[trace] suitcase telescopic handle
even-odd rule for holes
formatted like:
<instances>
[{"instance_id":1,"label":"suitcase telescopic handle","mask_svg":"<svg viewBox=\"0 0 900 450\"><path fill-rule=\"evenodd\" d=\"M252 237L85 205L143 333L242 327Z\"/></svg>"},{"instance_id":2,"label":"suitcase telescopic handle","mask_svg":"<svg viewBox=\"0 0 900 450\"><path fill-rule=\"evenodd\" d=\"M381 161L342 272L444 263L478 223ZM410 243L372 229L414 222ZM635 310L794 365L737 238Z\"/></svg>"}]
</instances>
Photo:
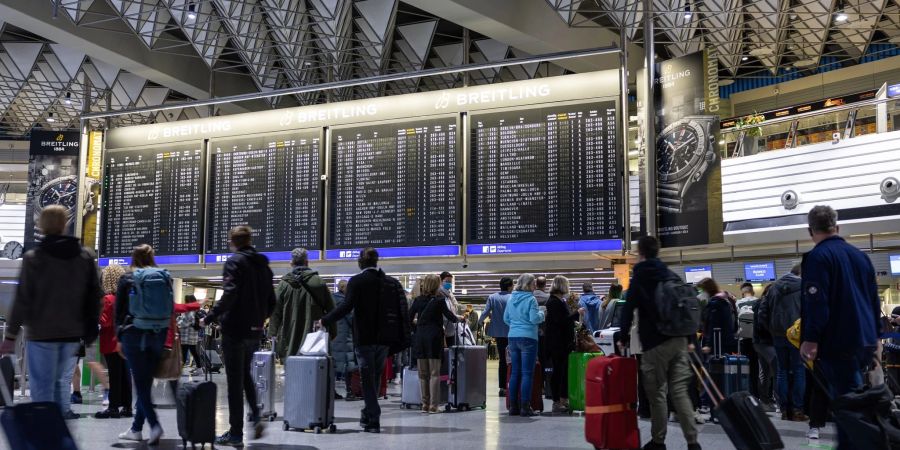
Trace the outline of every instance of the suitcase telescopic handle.
<instances>
[{"instance_id":1,"label":"suitcase telescopic handle","mask_svg":"<svg viewBox=\"0 0 900 450\"><path fill-rule=\"evenodd\" d=\"M0 382L0 394L2 397L5 406L10 406L14 405L13 398L11 392L10 392L5 379L1 379ZM4 358L8 358L10 356L4 356Z\"/></svg>"},{"instance_id":2,"label":"suitcase telescopic handle","mask_svg":"<svg viewBox=\"0 0 900 450\"><path fill-rule=\"evenodd\" d=\"M718 407L720 401L724 401L726 398L716 384L698 356L694 351L688 351L693 361L689 361L691 368L697 376L703 388L712 400L714 404L714 407Z\"/></svg>"}]
</instances>

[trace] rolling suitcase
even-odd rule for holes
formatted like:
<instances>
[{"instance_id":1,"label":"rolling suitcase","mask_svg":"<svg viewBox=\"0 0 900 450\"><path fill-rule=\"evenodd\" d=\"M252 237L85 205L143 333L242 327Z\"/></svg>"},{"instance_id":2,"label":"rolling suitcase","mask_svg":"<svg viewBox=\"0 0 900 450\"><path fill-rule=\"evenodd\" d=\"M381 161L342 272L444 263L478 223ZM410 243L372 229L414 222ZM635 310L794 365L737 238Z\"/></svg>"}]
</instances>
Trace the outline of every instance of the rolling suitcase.
<instances>
[{"instance_id":1,"label":"rolling suitcase","mask_svg":"<svg viewBox=\"0 0 900 450\"><path fill-rule=\"evenodd\" d=\"M586 387L585 382L587 363L597 356L603 356L603 353L588 353L574 352L569 354L568 361L568 390L567 394L569 401L570 409L577 411L584 411L585 405L585 391ZM564 398L564 395L559 396Z\"/></svg>"},{"instance_id":2,"label":"rolling suitcase","mask_svg":"<svg viewBox=\"0 0 900 450\"><path fill-rule=\"evenodd\" d=\"M412 367L407 367L403 369L401 392L401 407L409 409L413 406L421 406L421 388L417 369ZM448 387L449 375L449 353L448 349L444 349L440 372L440 396L437 404L443 404L447 402L449 391Z\"/></svg>"},{"instance_id":3,"label":"rolling suitcase","mask_svg":"<svg viewBox=\"0 0 900 450\"><path fill-rule=\"evenodd\" d=\"M542 382L543 371L540 362L536 361L533 376L532 389L530 401L532 409L536 412L543 412L544 406L542 391L543 381ZM512 366L510 363L507 367L507 386L506 407L508 411L510 408L509 381L511 376Z\"/></svg>"},{"instance_id":4,"label":"rolling suitcase","mask_svg":"<svg viewBox=\"0 0 900 450\"><path fill-rule=\"evenodd\" d=\"M179 435L182 439L184 448L190 441L192 445L209 443L213 446L216 438L215 431L215 415L217 396L217 385L210 378L209 372L205 372L204 381L188 381L179 385L176 401L176 418Z\"/></svg>"},{"instance_id":5,"label":"rolling suitcase","mask_svg":"<svg viewBox=\"0 0 900 450\"><path fill-rule=\"evenodd\" d=\"M487 346L454 346L449 349L450 387L446 410L448 411L452 408L459 410L470 410L474 408L486 409L487 361ZM538 393L542 390L541 383L537 382Z\"/></svg>"},{"instance_id":6,"label":"rolling suitcase","mask_svg":"<svg viewBox=\"0 0 900 450\"><path fill-rule=\"evenodd\" d=\"M0 394L6 406L0 414L0 424L11 449L18 450L42 450L46 449L63 450L78 450L74 439L68 429L59 407L55 402L33 402L14 405L12 393L4 382L0 387ZM8 356L1 359L9 359Z\"/></svg>"},{"instance_id":7,"label":"rolling suitcase","mask_svg":"<svg viewBox=\"0 0 900 450\"><path fill-rule=\"evenodd\" d=\"M275 386L276 382L275 369L275 353L272 351L259 351L254 353L251 368L251 376L255 386L256 386L257 398L261 418L264 418L272 422L277 415L275 409Z\"/></svg>"},{"instance_id":8,"label":"rolling suitcase","mask_svg":"<svg viewBox=\"0 0 900 450\"><path fill-rule=\"evenodd\" d=\"M714 355L709 361L709 373L717 385L721 389L726 397L736 392L749 390L749 357L742 355L724 355L721 351L722 347L721 342L721 330L717 328L714 331Z\"/></svg>"},{"instance_id":9,"label":"rolling suitcase","mask_svg":"<svg viewBox=\"0 0 900 450\"><path fill-rule=\"evenodd\" d=\"M363 394L361 380L361 373L360 369L356 369L351 372L350 379L350 389L352 394L358 398L363 398ZM383 399L387 399L387 379L382 375L379 386L378 397Z\"/></svg>"},{"instance_id":10,"label":"rolling suitcase","mask_svg":"<svg viewBox=\"0 0 900 450\"><path fill-rule=\"evenodd\" d=\"M698 356L693 352L689 352L698 364L691 364L693 369L704 389L712 400L714 407L713 414L721 425L737 450L772 450L783 449L784 445L777 430L764 410L760 402L750 394L744 391L733 393L727 396L722 393L709 373L703 366Z\"/></svg>"},{"instance_id":11,"label":"rolling suitcase","mask_svg":"<svg viewBox=\"0 0 900 450\"><path fill-rule=\"evenodd\" d=\"M7 355L0 358L0 383L2 383L6 386L9 393L14 392L15 376L15 365L13 356ZM0 406L6 406L7 404L6 400L0 395Z\"/></svg>"},{"instance_id":12,"label":"rolling suitcase","mask_svg":"<svg viewBox=\"0 0 900 450\"><path fill-rule=\"evenodd\" d=\"M317 435L326 429L334 433L337 429L334 419L334 378L333 359L329 356L290 356L285 363L284 420L283 427L285 431L293 429L313 430Z\"/></svg>"},{"instance_id":13,"label":"rolling suitcase","mask_svg":"<svg viewBox=\"0 0 900 450\"><path fill-rule=\"evenodd\" d=\"M641 445L637 416L634 406L637 401L637 360L629 357L610 356L592 358L587 365L585 383L585 423L584 427L586 440L596 448L610 449L615 448L637 448Z\"/></svg>"}]
</instances>

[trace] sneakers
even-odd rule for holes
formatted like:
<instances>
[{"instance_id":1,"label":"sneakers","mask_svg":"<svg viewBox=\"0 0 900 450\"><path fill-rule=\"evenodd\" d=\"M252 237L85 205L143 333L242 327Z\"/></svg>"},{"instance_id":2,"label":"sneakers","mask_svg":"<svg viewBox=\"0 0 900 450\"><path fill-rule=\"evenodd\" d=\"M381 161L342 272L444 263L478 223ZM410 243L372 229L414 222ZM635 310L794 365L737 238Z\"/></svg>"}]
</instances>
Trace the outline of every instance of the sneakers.
<instances>
[{"instance_id":1,"label":"sneakers","mask_svg":"<svg viewBox=\"0 0 900 450\"><path fill-rule=\"evenodd\" d=\"M821 428L813 427L808 430L808 431L806 435L808 439L819 439L820 429Z\"/></svg>"},{"instance_id":2,"label":"sneakers","mask_svg":"<svg viewBox=\"0 0 900 450\"><path fill-rule=\"evenodd\" d=\"M334 395L334 399L337 400L341 400L345 398L340 394L337 392L335 392Z\"/></svg>"},{"instance_id":3,"label":"sneakers","mask_svg":"<svg viewBox=\"0 0 900 450\"><path fill-rule=\"evenodd\" d=\"M95 413L94 417L98 419L106 419L108 418L117 419L121 416L117 409L111 409L107 408L107 409Z\"/></svg>"},{"instance_id":4,"label":"sneakers","mask_svg":"<svg viewBox=\"0 0 900 450\"><path fill-rule=\"evenodd\" d=\"M434 405L430 407L430 409L429 413L432 414L438 414L442 413L442 409L435 405Z\"/></svg>"},{"instance_id":5,"label":"sneakers","mask_svg":"<svg viewBox=\"0 0 900 450\"><path fill-rule=\"evenodd\" d=\"M241 447L243 446L242 437L237 436L233 436L230 432L227 432L222 435L216 438L215 444L223 446Z\"/></svg>"},{"instance_id":6,"label":"sneakers","mask_svg":"<svg viewBox=\"0 0 900 450\"><path fill-rule=\"evenodd\" d=\"M108 400L109 394L109 389L104 389L103 392L103 400L101 404L103 406L108 406L109 404L109 398Z\"/></svg>"},{"instance_id":7,"label":"sneakers","mask_svg":"<svg viewBox=\"0 0 900 450\"><path fill-rule=\"evenodd\" d=\"M163 429L158 423L156 426L152 426L150 430L150 435L148 441L148 445L155 446L159 444L160 440L163 435Z\"/></svg>"},{"instance_id":8,"label":"sneakers","mask_svg":"<svg viewBox=\"0 0 900 450\"><path fill-rule=\"evenodd\" d=\"M119 440L136 441L143 441L142 433L139 431L135 431L130 428L128 430L118 435Z\"/></svg>"},{"instance_id":9,"label":"sneakers","mask_svg":"<svg viewBox=\"0 0 900 450\"><path fill-rule=\"evenodd\" d=\"M430 409L429 405L423 404L421 408L421 413L426 414L430 413Z\"/></svg>"},{"instance_id":10,"label":"sneakers","mask_svg":"<svg viewBox=\"0 0 900 450\"><path fill-rule=\"evenodd\" d=\"M122 408L120 414L120 416L125 418L129 418L133 417L133 413L131 408Z\"/></svg>"},{"instance_id":11,"label":"sneakers","mask_svg":"<svg viewBox=\"0 0 900 450\"><path fill-rule=\"evenodd\" d=\"M552 409L552 413L557 414L567 413L569 411L568 410L565 405L561 402L553 402Z\"/></svg>"},{"instance_id":12,"label":"sneakers","mask_svg":"<svg viewBox=\"0 0 900 450\"><path fill-rule=\"evenodd\" d=\"M699 412L702 414L709 414L710 412L710 408L707 406L702 406L699 408Z\"/></svg>"},{"instance_id":13,"label":"sneakers","mask_svg":"<svg viewBox=\"0 0 900 450\"><path fill-rule=\"evenodd\" d=\"M642 447L642 450L666 450L666 445L664 444L660 444L656 443L651 440L646 444Z\"/></svg>"},{"instance_id":14,"label":"sneakers","mask_svg":"<svg viewBox=\"0 0 900 450\"><path fill-rule=\"evenodd\" d=\"M706 422L705 418L703 416L699 411L695 411L694 414L694 419L696 424L705 424Z\"/></svg>"},{"instance_id":15,"label":"sneakers","mask_svg":"<svg viewBox=\"0 0 900 450\"><path fill-rule=\"evenodd\" d=\"M70 403L75 404L81 404L83 403L83 399L82 395L80 391L74 391L71 395L70 399Z\"/></svg>"},{"instance_id":16,"label":"sneakers","mask_svg":"<svg viewBox=\"0 0 900 450\"><path fill-rule=\"evenodd\" d=\"M506 389L500 389L498 395L498 396L502 398L502 397L506 397L507 394Z\"/></svg>"}]
</instances>

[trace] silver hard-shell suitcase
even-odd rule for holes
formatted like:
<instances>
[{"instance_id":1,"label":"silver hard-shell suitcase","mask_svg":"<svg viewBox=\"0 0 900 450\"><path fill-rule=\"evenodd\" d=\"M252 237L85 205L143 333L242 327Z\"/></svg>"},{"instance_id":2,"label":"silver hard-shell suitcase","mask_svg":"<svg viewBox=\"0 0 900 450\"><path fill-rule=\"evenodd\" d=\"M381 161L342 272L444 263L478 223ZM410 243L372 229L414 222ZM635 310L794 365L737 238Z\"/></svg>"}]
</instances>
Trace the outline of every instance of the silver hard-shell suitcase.
<instances>
[{"instance_id":1,"label":"silver hard-shell suitcase","mask_svg":"<svg viewBox=\"0 0 900 450\"><path fill-rule=\"evenodd\" d=\"M470 410L474 408L486 408L487 362L487 346L454 346L449 349L450 367L450 383L448 403L446 407L448 411L452 408L459 410Z\"/></svg>"},{"instance_id":2,"label":"silver hard-shell suitcase","mask_svg":"<svg viewBox=\"0 0 900 450\"><path fill-rule=\"evenodd\" d=\"M317 434L327 429L332 432L336 432L336 426L334 422L334 384L333 361L330 356L290 356L285 363L284 422L284 430L298 429L303 430L314 430Z\"/></svg>"},{"instance_id":3,"label":"silver hard-shell suitcase","mask_svg":"<svg viewBox=\"0 0 900 450\"><path fill-rule=\"evenodd\" d=\"M418 377L418 370L410 367L404 367L402 376L401 399L401 408L410 409L413 405L422 405L421 396L421 392L420 381Z\"/></svg>"},{"instance_id":4,"label":"silver hard-shell suitcase","mask_svg":"<svg viewBox=\"0 0 900 450\"><path fill-rule=\"evenodd\" d=\"M275 386L276 382L275 369L275 354L271 351L256 351L253 356L253 360L251 366L251 376L255 386L256 386L257 400L261 417L273 421L277 414L275 410Z\"/></svg>"}]
</instances>

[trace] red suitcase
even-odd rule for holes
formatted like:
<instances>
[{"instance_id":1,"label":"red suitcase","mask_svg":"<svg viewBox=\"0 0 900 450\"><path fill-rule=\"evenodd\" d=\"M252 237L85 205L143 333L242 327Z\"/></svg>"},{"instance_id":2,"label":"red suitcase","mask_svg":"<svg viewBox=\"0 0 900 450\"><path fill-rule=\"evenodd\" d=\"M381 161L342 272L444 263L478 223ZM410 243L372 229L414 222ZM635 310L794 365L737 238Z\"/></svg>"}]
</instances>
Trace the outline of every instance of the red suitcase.
<instances>
[{"instance_id":1,"label":"red suitcase","mask_svg":"<svg viewBox=\"0 0 900 450\"><path fill-rule=\"evenodd\" d=\"M536 361L533 376L531 399L531 406L534 411L539 412L543 412L544 408L543 399L543 369L542 369L539 361ZM508 411L510 407L509 398L509 382L511 374L512 364L507 364L507 385L506 406Z\"/></svg>"},{"instance_id":2,"label":"red suitcase","mask_svg":"<svg viewBox=\"0 0 900 450\"><path fill-rule=\"evenodd\" d=\"M585 413L585 436L587 441L597 449L635 449L640 447L640 438L635 407L637 400L637 359L615 356L597 357L588 362L586 374Z\"/></svg>"},{"instance_id":3,"label":"red suitcase","mask_svg":"<svg viewBox=\"0 0 900 450\"><path fill-rule=\"evenodd\" d=\"M387 392L388 376L393 374L392 363L392 357L389 356L385 362L385 367L380 382L378 397L384 399L388 398ZM351 393L358 398L362 398L363 396L360 370L357 368L351 372L350 387Z\"/></svg>"}]
</instances>

